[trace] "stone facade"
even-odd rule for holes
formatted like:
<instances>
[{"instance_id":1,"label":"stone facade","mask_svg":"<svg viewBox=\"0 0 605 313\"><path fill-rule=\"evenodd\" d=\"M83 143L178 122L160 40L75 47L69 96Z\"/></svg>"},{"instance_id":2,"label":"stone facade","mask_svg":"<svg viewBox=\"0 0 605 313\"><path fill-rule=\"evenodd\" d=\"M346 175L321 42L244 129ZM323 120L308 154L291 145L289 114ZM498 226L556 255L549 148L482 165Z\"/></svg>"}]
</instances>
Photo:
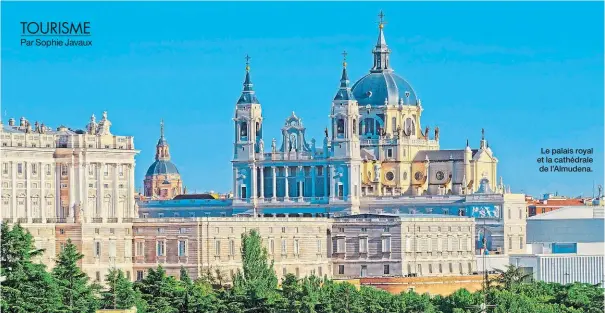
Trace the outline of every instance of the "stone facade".
<instances>
[{"instance_id":1,"label":"stone facade","mask_svg":"<svg viewBox=\"0 0 605 313\"><path fill-rule=\"evenodd\" d=\"M388 215L363 214L335 218L331 233L332 247L333 276L339 278L352 277L442 276L471 274L475 271L474 238L474 219L466 217L439 216Z\"/></svg>"},{"instance_id":2,"label":"stone facade","mask_svg":"<svg viewBox=\"0 0 605 313\"><path fill-rule=\"evenodd\" d=\"M85 255L81 265L83 269L90 277L103 279L109 267L114 266L132 272L130 231L133 218L138 215L135 210L134 187L134 157L139 152L134 149L133 137L112 135L110 129L111 124L105 111L98 124L93 115L84 130L76 130L61 126L54 130L37 122L33 126L27 119L21 118L18 126L12 118L0 127L2 177L1 204L2 220L11 223L20 223L32 233L37 247L46 250L40 260L51 268L54 264L55 257L69 237Z\"/></svg>"},{"instance_id":3,"label":"stone facade","mask_svg":"<svg viewBox=\"0 0 605 313\"><path fill-rule=\"evenodd\" d=\"M287 273L292 273L300 277L311 275L323 276L331 274L328 239L327 234L330 230L331 221L326 218L273 218L236 217L222 218L211 217L207 218L161 218L137 219L133 225L134 233L134 263L135 279L141 279L149 268L154 268L161 264L169 274L178 276L181 266L185 266L192 278L210 271L214 277L220 276L220 281L230 283L232 276L241 266L241 234L255 228L263 238L263 244L274 263L276 273L280 279ZM218 269L221 275L216 275Z\"/></svg>"}]
</instances>

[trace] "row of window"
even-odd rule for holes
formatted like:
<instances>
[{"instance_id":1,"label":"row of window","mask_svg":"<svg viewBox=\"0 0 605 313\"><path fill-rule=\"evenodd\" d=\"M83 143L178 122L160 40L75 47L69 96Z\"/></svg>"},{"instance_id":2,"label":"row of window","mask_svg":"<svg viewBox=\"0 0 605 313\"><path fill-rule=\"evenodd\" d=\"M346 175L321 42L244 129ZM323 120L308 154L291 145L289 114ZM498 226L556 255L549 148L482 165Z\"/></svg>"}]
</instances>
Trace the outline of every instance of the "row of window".
<instances>
[{"instance_id":1,"label":"row of window","mask_svg":"<svg viewBox=\"0 0 605 313\"><path fill-rule=\"evenodd\" d=\"M523 249L524 247L524 238L525 237L521 236L519 238L518 244L519 242L519 249ZM511 235L509 238L508 250L512 250L513 248L513 238Z\"/></svg>"},{"instance_id":2,"label":"row of window","mask_svg":"<svg viewBox=\"0 0 605 313\"><path fill-rule=\"evenodd\" d=\"M433 264L430 264L423 266L423 264L417 264L417 270L416 274L421 275L423 274L423 270L427 270L428 274L440 273L440 274L444 273L444 269L442 264L439 264L434 268ZM361 265L359 273L360 277L368 277L368 265ZM390 275L390 265L386 264L383 267L383 275ZM345 275L345 265L338 265L338 275ZM464 274L463 263L458 263L457 273ZM448 264L449 273L454 273L455 267L453 262ZM472 273L472 263L467 263L468 273ZM412 265L408 264L407 269L410 274L412 273Z\"/></svg>"},{"instance_id":3,"label":"row of window","mask_svg":"<svg viewBox=\"0 0 605 313\"><path fill-rule=\"evenodd\" d=\"M414 229L413 227L406 226L405 231L409 233L414 231L419 232L437 232L446 231L450 232L455 231L461 232L462 231L470 231L471 227L469 226L453 226L444 227L434 226L428 227L430 226L421 227L423 226L418 226ZM352 227L347 229L354 232L368 233L368 227L355 228ZM384 232L390 232L390 227L381 227L380 231L381 230ZM344 227L338 227L337 231L342 233L346 232Z\"/></svg>"},{"instance_id":4,"label":"row of window","mask_svg":"<svg viewBox=\"0 0 605 313\"><path fill-rule=\"evenodd\" d=\"M376 253L391 253L391 237L381 237L381 250ZM335 253L346 253L346 238L336 238L336 249ZM368 253L368 237L360 237L359 240L359 253Z\"/></svg>"},{"instance_id":5,"label":"row of window","mask_svg":"<svg viewBox=\"0 0 605 313\"><path fill-rule=\"evenodd\" d=\"M16 168L17 175L23 175L26 169L26 164L22 163L17 163L17 170ZM37 163L31 163L30 166L31 171L29 172L33 175L38 175L39 167ZM60 165L61 171L61 176L68 177L68 171L69 167L64 164ZM9 174L9 163L2 163L2 174ZM126 165L118 165L118 175L123 178ZM95 165L91 163L88 167L89 176L94 176ZM46 175L51 175L51 165L47 163L44 167L44 171ZM110 170L110 165L105 163L104 170L104 176L109 176Z\"/></svg>"},{"instance_id":6,"label":"row of window","mask_svg":"<svg viewBox=\"0 0 605 313\"><path fill-rule=\"evenodd\" d=\"M297 227L290 228L286 227L275 227L282 233L287 233L287 230L291 230L294 233L299 233L299 228ZM221 229L224 231L228 230L229 233L234 234L234 227L224 228L218 227L214 227L214 233L217 234L221 233ZM185 228L181 227L178 231L179 234L191 233L191 228ZM166 228L162 227L158 227L156 231L158 234L162 234L166 233ZM145 228L135 228L135 233L142 233ZM248 228L246 227L241 227L241 233L247 232ZM274 229L272 226L268 228L269 233L274 233ZM321 233L322 228L318 226L317 231ZM253 228L257 230L259 228ZM162 215L158 217L163 217Z\"/></svg>"}]
</instances>

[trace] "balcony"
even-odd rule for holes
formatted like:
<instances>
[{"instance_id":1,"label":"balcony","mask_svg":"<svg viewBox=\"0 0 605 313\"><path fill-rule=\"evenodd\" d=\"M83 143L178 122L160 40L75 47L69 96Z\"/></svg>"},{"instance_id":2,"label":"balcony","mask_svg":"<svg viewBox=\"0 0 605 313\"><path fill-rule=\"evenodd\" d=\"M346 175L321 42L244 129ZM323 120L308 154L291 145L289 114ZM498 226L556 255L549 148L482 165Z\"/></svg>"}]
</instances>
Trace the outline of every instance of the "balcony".
<instances>
[{"instance_id":1,"label":"balcony","mask_svg":"<svg viewBox=\"0 0 605 313\"><path fill-rule=\"evenodd\" d=\"M8 223L13 223L13 218L3 218L2 221Z\"/></svg>"},{"instance_id":2,"label":"balcony","mask_svg":"<svg viewBox=\"0 0 605 313\"><path fill-rule=\"evenodd\" d=\"M28 221L28 219L26 218L17 218L17 223L27 223Z\"/></svg>"},{"instance_id":3,"label":"balcony","mask_svg":"<svg viewBox=\"0 0 605 313\"><path fill-rule=\"evenodd\" d=\"M33 218L32 221L32 223L42 223L42 218Z\"/></svg>"},{"instance_id":4,"label":"balcony","mask_svg":"<svg viewBox=\"0 0 605 313\"><path fill-rule=\"evenodd\" d=\"M108 218L107 221L107 223L116 223L118 222L118 218Z\"/></svg>"},{"instance_id":5,"label":"balcony","mask_svg":"<svg viewBox=\"0 0 605 313\"><path fill-rule=\"evenodd\" d=\"M122 222L125 223L132 223L134 222L134 218L122 218Z\"/></svg>"},{"instance_id":6,"label":"balcony","mask_svg":"<svg viewBox=\"0 0 605 313\"><path fill-rule=\"evenodd\" d=\"M96 218L92 218L92 223L101 223L103 222L103 218L101 217L94 217Z\"/></svg>"}]
</instances>

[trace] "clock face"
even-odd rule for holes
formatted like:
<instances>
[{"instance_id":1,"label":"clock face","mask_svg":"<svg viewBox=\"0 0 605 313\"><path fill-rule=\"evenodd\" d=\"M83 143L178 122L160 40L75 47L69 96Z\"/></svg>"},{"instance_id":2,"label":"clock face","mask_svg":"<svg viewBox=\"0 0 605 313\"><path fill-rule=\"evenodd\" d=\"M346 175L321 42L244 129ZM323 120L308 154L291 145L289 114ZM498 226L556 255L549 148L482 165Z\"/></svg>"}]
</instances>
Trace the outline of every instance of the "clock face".
<instances>
[{"instance_id":1,"label":"clock face","mask_svg":"<svg viewBox=\"0 0 605 313\"><path fill-rule=\"evenodd\" d=\"M444 178L444 174L443 171L439 171L436 173L436 177L438 180L442 180Z\"/></svg>"},{"instance_id":2,"label":"clock face","mask_svg":"<svg viewBox=\"0 0 605 313\"><path fill-rule=\"evenodd\" d=\"M419 171L417 172L416 172L414 176L417 181L421 180L423 178L423 174Z\"/></svg>"},{"instance_id":3,"label":"clock face","mask_svg":"<svg viewBox=\"0 0 605 313\"><path fill-rule=\"evenodd\" d=\"M388 181L392 181L394 178L394 173L392 172L387 172L386 174L386 178Z\"/></svg>"}]
</instances>

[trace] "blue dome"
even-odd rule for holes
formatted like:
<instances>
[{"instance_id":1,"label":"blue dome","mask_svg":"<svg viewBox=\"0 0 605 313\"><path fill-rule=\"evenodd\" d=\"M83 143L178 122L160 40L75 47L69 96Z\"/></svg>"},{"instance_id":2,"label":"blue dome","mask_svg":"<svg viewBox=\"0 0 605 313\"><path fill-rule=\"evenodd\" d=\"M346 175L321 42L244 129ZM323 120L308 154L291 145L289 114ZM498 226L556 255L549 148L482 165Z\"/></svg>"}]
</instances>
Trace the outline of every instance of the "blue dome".
<instances>
[{"instance_id":1,"label":"blue dome","mask_svg":"<svg viewBox=\"0 0 605 313\"><path fill-rule=\"evenodd\" d=\"M162 175L169 174L179 174L179 173L176 167L172 162L168 161L161 160L157 160L150 166L146 174L146 176Z\"/></svg>"},{"instance_id":2,"label":"blue dome","mask_svg":"<svg viewBox=\"0 0 605 313\"><path fill-rule=\"evenodd\" d=\"M353 94L360 106L372 105L373 106L383 106L386 98L391 105L399 103L399 99L403 99L403 104L413 105L417 105L417 97L415 92L409 83L405 80L391 71L384 71L380 72L373 72L368 74L357 81L352 88Z\"/></svg>"}]
</instances>

